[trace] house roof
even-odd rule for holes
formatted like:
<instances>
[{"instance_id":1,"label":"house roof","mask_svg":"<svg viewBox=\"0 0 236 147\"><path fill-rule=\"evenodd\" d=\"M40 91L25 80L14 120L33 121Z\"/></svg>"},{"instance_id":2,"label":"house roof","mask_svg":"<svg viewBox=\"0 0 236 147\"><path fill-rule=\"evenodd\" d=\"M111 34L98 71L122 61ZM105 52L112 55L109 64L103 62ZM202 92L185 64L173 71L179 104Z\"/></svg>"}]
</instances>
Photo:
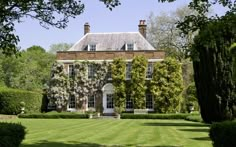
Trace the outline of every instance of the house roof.
<instances>
[{"instance_id":1,"label":"house roof","mask_svg":"<svg viewBox=\"0 0 236 147\"><path fill-rule=\"evenodd\" d=\"M87 50L88 45L92 45L96 44L96 51L109 51L124 50L126 44L134 44L134 50L155 50L155 48L138 32L123 32L117 33L119 32L115 33L88 33L85 35L68 50L69 51L82 51Z\"/></svg>"}]
</instances>

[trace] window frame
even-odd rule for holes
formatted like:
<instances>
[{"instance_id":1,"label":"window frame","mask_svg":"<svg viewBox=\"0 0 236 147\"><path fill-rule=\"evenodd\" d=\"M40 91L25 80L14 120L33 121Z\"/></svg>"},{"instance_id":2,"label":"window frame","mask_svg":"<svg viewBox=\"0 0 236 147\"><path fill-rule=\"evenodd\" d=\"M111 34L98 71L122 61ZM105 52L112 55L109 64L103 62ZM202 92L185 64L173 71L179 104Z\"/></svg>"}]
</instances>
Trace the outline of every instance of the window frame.
<instances>
[{"instance_id":1,"label":"window frame","mask_svg":"<svg viewBox=\"0 0 236 147\"><path fill-rule=\"evenodd\" d=\"M126 73L125 74L126 80L130 80L132 77L131 76L132 66L132 62L127 62L126 65L126 72L125 70Z\"/></svg>"},{"instance_id":2,"label":"window frame","mask_svg":"<svg viewBox=\"0 0 236 147\"><path fill-rule=\"evenodd\" d=\"M75 65L73 64L69 64L68 67L68 76L69 78L73 78L75 75ZM73 68L70 68L71 67Z\"/></svg>"},{"instance_id":3,"label":"window frame","mask_svg":"<svg viewBox=\"0 0 236 147\"><path fill-rule=\"evenodd\" d=\"M66 109L71 110L76 110L76 99L74 95L70 95L69 97L68 104L68 108ZM72 102L72 98L73 96L73 100ZM71 107L71 105L72 105L72 106ZM74 106L74 107L73 108L73 106Z\"/></svg>"},{"instance_id":4,"label":"window frame","mask_svg":"<svg viewBox=\"0 0 236 147\"><path fill-rule=\"evenodd\" d=\"M125 48L126 51L131 51L135 50L135 44L133 43L126 43Z\"/></svg>"},{"instance_id":5,"label":"window frame","mask_svg":"<svg viewBox=\"0 0 236 147\"><path fill-rule=\"evenodd\" d=\"M97 49L97 48L96 44L89 44L88 47L88 51L96 51Z\"/></svg>"},{"instance_id":6,"label":"window frame","mask_svg":"<svg viewBox=\"0 0 236 147\"><path fill-rule=\"evenodd\" d=\"M109 93L107 94L106 95L106 108L109 109L114 109L114 94ZM108 96L111 96L111 102L108 101Z\"/></svg>"},{"instance_id":7,"label":"window frame","mask_svg":"<svg viewBox=\"0 0 236 147\"><path fill-rule=\"evenodd\" d=\"M95 97L96 99L95 95L89 95L88 98L88 103L87 101L88 105L89 110L91 108L95 108ZM93 101L89 101L92 100L89 98L92 98L93 96ZM91 106L92 103L93 106Z\"/></svg>"},{"instance_id":8,"label":"window frame","mask_svg":"<svg viewBox=\"0 0 236 147\"><path fill-rule=\"evenodd\" d=\"M134 103L133 99L132 99L130 94L126 94L126 98L125 109L128 111L132 111L134 108ZM126 107L128 106L133 106L131 107Z\"/></svg>"},{"instance_id":9,"label":"window frame","mask_svg":"<svg viewBox=\"0 0 236 147\"><path fill-rule=\"evenodd\" d=\"M146 93L145 96L145 107L148 111L149 110L153 111L154 109L154 102L153 95L150 93ZM147 100L148 96L149 98L151 97L151 102L150 100L148 102ZM151 103L151 106L150 104ZM150 106L152 107L149 107ZM149 96L150 96L150 97L149 97Z\"/></svg>"},{"instance_id":10,"label":"window frame","mask_svg":"<svg viewBox=\"0 0 236 147\"><path fill-rule=\"evenodd\" d=\"M147 66L146 74L146 78L147 80L151 80L153 76L153 67L154 63L153 62L149 62ZM149 71L149 69L150 65L151 67Z\"/></svg>"},{"instance_id":11,"label":"window frame","mask_svg":"<svg viewBox=\"0 0 236 147\"><path fill-rule=\"evenodd\" d=\"M87 66L88 72L87 73L88 75L88 79L92 79L95 78L95 68L94 64L88 64L88 68Z\"/></svg>"}]
</instances>

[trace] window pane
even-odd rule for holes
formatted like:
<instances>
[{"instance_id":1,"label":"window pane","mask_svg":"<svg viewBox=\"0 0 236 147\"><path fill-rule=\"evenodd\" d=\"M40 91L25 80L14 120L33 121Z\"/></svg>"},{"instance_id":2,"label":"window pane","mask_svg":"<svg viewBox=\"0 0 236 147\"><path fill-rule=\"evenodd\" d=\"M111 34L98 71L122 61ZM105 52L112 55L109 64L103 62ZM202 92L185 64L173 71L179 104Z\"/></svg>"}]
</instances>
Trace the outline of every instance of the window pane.
<instances>
[{"instance_id":1,"label":"window pane","mask_svg":"<svg viewBox=\"0 0 236 147\"><path fill-rule=\"evenodd\" d=\"M88 78L94 78L95 73L94 66L93 64L89 64L88 67Z\"/></svg>"},{"instance_id":2,"label":"window pane","mask_svg":"<svg viewBox=\"0 0 236 147\"><path fill-rule=\"evenodd\" d=\"M128 62L126 65L126 79L131 79L131 72L132 66L131 62Z\"/></svg>"},{"instance_id":3,"label":"window pane","mask_svg":"<svg viewBox=\"0 0 236 147\"><path fill-rule=\"evenodd\" d=\"M113 94L107 94L107 108L114 108L113 99Z\"/></svg>"},{"instance_id":4,"label":"window pane","mask_svg":"<svg viewBox=\"0 0 236 147\"><path fill-rule=\"evenodd\" d=\"M149 109L153 109L153 96L150 94L146 94L146 108Z\"/></svg>"},{"instance_id":5,"label":"window pane","mask_svg":"<svg viewBox=\"0 0 236 147\"><path fill-rule=\"evenodd\" d=\"M69 73L68 73L70 78L74 77L75 74L74 65L69 65L68 69L69 67Z\"/></svg>"},{"instance_id":6,"label":"window pane","mask_svg":"<svg viewBox=\"0 0 236 147\"><path fill-rule=\"evenodd\" d=\"M107 77L108 79L112 79L112 76L111 67L108 68Z\"/></svg>"},{"instance_id":7,"label":"window pane","mask_svg":"<svg viewBox=\"0 0 236 147\"><path fill-rule=\"evenodd\" d=\"M148 63L147 71L146 74L146 78L152 79L150 78L152 78L153 68L153 63Z\"/></svg>"},{"instance_id":8,"label":"window pane","mask_svg":"<svg viewBox=\"0 0 236 147\"><path fill-rule=\"evenodd\" d=\"M96 45L90 45L90 51L96 51Z\"/></svg>"},{"instance_id":9,"label":"window pane","mask_svg":"<svg viewBox=\"0 0 236 147\"><path fill-rule=\"evenodd\" d=\"M134 44L127 44L127 50L134 50Z\"/></svg>"},{"instance_id":10,"label":"window pane","mask_svg":"<svg viewBox=\"0 0 236 147\"><path fill-rule=\"evenodd\" d=\"M95 108L95 95L91 95L89 96L88 97L88 108Z\"/></svg>"},{"instance_id":11,"label":"window pane","mask_svg":"<svg viewBox=\"0 0 236 147\"><path fill-rule=\"evenodd\" d=\"M132 100L130 95L127 95L126 98L126 109L133 109L133 100Z\"/></svg>"},{"instance_id":12,"label":"window pane","mask_svg":"<svg viewBox=\"0 0 236 147\"><path fill-rule=\"evenodd\" d=\"M76 103L75 102L75 96L74 95L70 95L69 100L69 108L75 108Z\"/></svg>"}]
</instances>

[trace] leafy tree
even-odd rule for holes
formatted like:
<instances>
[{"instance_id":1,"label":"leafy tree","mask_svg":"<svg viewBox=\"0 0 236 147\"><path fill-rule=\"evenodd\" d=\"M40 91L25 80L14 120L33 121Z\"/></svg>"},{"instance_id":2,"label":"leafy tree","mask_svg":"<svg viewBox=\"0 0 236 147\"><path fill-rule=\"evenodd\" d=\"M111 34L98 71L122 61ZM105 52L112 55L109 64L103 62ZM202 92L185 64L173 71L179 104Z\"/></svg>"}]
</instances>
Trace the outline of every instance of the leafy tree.
<instances>
[{"instance_id":1,"label":"leafy tree","mask_svg":"<svg viewBox=\"0 0 236 147\"><path fill-rule=\"evenodd\" d=\"M219 1L211 0L204 1L200 0L194 0L188 5L199 13L195 16L192 15L186 16L183 22L179 22L178 26L184 34L188 35L190 32L199 31L199 35L195 37L193 47L190 48L189 53L193 61L194 71L194 77L196 85L198 102L199 102L202 117L205 122L210 123L216 121L221 121L225 120L232 119L233 113L233 108L235 104L235 86L232 80L232 69L233 64L232 61L232 57L229 53L229 48L232 43L235 42L235 28L233 24L235 24L236 0L217 0ZM214 5L214 4L218 3L225 7L228 7L228 11L226 12L225 16L219 17L217 16L209 18L203 14L209 11L210 6ZM161 0L164 1L171 1L169 0Z\"/></svg>"},{"instance_id":2,"label":"leafy tree","mask_svg":"<svg viewBox=\"0 0 236 147\"><path fill-rule=\"evenodd\" d=\"M0 48L3 54L8 55L16 54L20 50L17 46L18 41L20 40L18 35L14 34L15 27L15 23L20 23L23 17L29 17L39 21L40 25L46 28L52 26L57 28L62 29L66 27L68 22L69 22L69 18L74 18L82 13L83 13L85 7L83 3L79 0L22 0L14 0L8 1L0 0L0 33L1 31L0 38ZM105 4L110 10L121 3L117 0L98 0Z\"/></svg>"},{"instance_id":3,"label":"leafy tree","mask_svg":"<svg viewBox=\"0 0 236 147\"><path fill-rule=\"evenodd\" d=\"M150 14L148 18L147 39L156 49L160 49L165 50L166 54L166 56L175 58L180 61L184 60L185 58L185 54L186 48L188 48L190 43L192 42L192 38L194 33L190 35L186 36L182 33L181 34L181 30L177 28L177 22L182 21L184 20L185 16L193 15L197 15L196 11L192 10L187 6L183 6L173 11L166 13L164 12L156 16L152 13Z\"/></svg>"},{"instance_id":4,"label":"leafy tree","mask_svg":"<svg viewBox=\"0 0 236 147\"><path fill-rule=\"evenodd\" d=\"M229 13L220 18L214 19L209 20L211 21L206 22L204 26L201 26L199 33L199 35L195 38L192 50L192 58L194 59L193 63L195 72L194 76L197 89L198 100L200 105L202 118L205 122L210 123L214 121L221 121L229 119L232 119L233 113L233 106L235 102L235 97L232 95L235 91L235 85L233 84L232 71L233 60L230 54L229 49L230 45L236 41L236 29L235 25L236 21L236 15L233 13Z\"/></svg>"},{"instance_id":5,"label":"leafy tree","mask_svg":"<svg viewBox=\"0 0 236 147\"><path fill-rule=\"evenodd\" d=\"M135 56L132 61L131 78L131 97L134 101L134 109L145 109L145 93L147 88L146 85L146 70L148 62L146 58L143 56Z\"/></svg>"},{"instance_id":6,"label":"leafy tree","mask_svg":"<svg viewBox=\"0 0 236 147\"><path fill-rule=\"evenodd\" d=\"M161 62L156 62L154 65L153 77L151 81L150 92L154 95L155 105L155 110L162 113L173 112L177 112L180 101L180 95L183 89L182 73L181 66L175 59L171 58L167 58Z\"/></svg>"},{"instance_id":7,"label":"leafy tree","mask_svg":"<svg viewBox=\"0 0 236 147\"><path fill-rule=\"evenodd\" d=\"M44 86L48 81L50 77L50 71L52 64L55 60L55 56L46 52L45 51L42 47L38 46L33 46L24 51L22 51L20 56L16 59L14 56L2 58L2 60L1 64L2 68L1 68L3 72L4 82L6 86L16 88L29 90L38 91L42 91L42 90Z\"/></svg>"},{"instance_id":8,"label":"leafy tree","mask_svg":"<svg viewBox=\"0 0 236 147\"><path fill-rule=\"evenodd\" d=\"M54 54L56 54L57 51L65 51L69 49L71 47L72 47L73 44L71 43L60 43L56 44L52 44L50 47L49 51L47 52Z\"/></svg>"}]
</instances>

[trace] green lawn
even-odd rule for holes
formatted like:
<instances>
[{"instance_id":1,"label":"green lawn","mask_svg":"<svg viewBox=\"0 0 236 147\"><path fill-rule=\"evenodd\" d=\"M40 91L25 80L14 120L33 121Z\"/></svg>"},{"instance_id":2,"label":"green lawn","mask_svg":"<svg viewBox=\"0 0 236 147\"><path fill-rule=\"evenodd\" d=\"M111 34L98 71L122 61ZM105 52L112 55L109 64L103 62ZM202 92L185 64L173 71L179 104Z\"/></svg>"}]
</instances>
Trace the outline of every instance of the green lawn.
<instances>
[{"instance_id":1,"label":"green lawn","mask_svg":"<svg viewBox=\"0 0 236 147\"><path fill-rule=\"evenodd\" d=\"M18 122L27 127L27 132L26 139L22 142L22 147L61 147L66 146L70 147L83 146L87 147L94 146L130 146L175 147L183 146L186 147L208 147L212 146L210 139L208 136L209 127L201 123L185 121L183 120L127 120L105 119L90 120L88 119L83 120L81 119L16 119L10 121Z\"/></svg>"}]
</instances>

